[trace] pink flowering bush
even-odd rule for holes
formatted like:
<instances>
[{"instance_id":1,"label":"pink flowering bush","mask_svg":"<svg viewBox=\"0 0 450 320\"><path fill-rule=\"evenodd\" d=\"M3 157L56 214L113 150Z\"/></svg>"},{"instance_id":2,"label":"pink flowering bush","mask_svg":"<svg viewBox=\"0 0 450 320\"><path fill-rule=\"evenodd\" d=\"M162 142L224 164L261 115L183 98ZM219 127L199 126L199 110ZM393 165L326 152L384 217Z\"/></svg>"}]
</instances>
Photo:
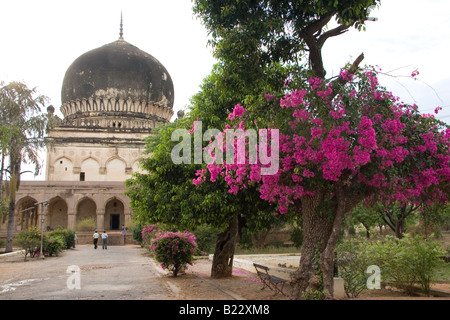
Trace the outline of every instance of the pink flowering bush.
<instances>
[{"instance_id":1,"label":"pink flowering bush","mask_svg":"<svg viewBox=\"0 0 450 320\"><path fill-rule=\"evenodd\" d=\"M141 233L142 243L140 244L144 247L148 247L151 245L151 241L155 238L156 234L156 233L159 229L159 227L155 224L150 224L143 227Z\"/></svg>"},{"instance_id":2,"label":"pink flowering bush","mask_svg":"<svg viewBox=\"0 0 450 320\"><path fill-rule=\"evenodd\" d=\"M155 259L159 262L162 268L173 272L173 276L176 277L179 271L188 264L192 265L193 261L198 249L197 247L196 238L192 233L186 231L182 232L177 232L168 231L156 234L156 238L152 240L152 244L151 249L154 254Z\"/></svg>"}]
</instances>

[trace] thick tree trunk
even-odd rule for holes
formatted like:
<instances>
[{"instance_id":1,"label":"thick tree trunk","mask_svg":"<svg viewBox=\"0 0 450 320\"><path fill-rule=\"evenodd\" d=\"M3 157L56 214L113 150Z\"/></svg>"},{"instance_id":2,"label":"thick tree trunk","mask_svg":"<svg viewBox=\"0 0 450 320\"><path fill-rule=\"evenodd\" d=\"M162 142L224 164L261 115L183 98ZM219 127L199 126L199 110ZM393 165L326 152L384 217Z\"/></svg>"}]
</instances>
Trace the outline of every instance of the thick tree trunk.
<instances>
[{"instance_id":1,"label":"thick tree trunk","mask_svg":"<svg viewBox=\"0 0 450 320\"><path fill-rule=\"evenodd\" d=\"M291 284L294 286L291 294L291 299L304 299L304 293L311 293L317 290L321 290L321 275L317 272L318 260L328 241L332 226L332 218L327 215L322 215L317 213L317 209L322 199L322 195L317 195L313 197L305 197L301 198L302 204L303 234L303 242L301 252L300 264L298 269L291 274Z\"/></svg>"},{"instance_id":2,"label":"thick tree trunk","mask_svg":"<svg viewBox=\"0 0 450 320\"><path fill-rule=\"evenodd\" d=\"M320 260L320 267L323 277L323 288L325 291L325 299L333 299L334 287L334 253L336 245L338 241L340 232L342 227L344 217L346 210L346 203L345 198L341 195L337 195L337 205L335 213L331 232L329 235L327 243L321 255Z\"/></svg>"},{"instance_id":3,"label":"thick tree trunk","mask_svg":"<svg viewBox=\"0 0 450 320\"><path fill-rule=\"evenodd\" d=\"M16 202L12 201L9 204L8 218L7 233L6 244L5 249L5 253L12 252L13 250L13 239L14 225L14 221L15 215L14 217L15 209L15 203Z\"/></svg>"},{"instance_id":4,"label":"thick tree trunk","mask_svg":"<svg viewBox=\"0 0 450 320\"><path fill-rule=\"evenodd\" d=\"M333 299L334 285L334 253L342 226L345 213L349 211L361 201L364 197L363 195L349 194L344 194L344 189L336 185L334 199L327 201L331 201L335 204L330 207L332 212L318 213L322 211L318 209L320 204L324 196L317 193L312 197L301 197L302 207L303 230L304 234L299 267L291 276L291 282L293 289L290 299L304 299L306 294L310 296L314 294L316 298Z\"/></svg>"},{"instance_id":5,"label":"thick tree trunk","mask_svg":"<svg viewBox=\"0 0 450 320\"><path fill-rule=\"evenodd\" d=\"M238 238L238 219L236 219L230 223L229 227L225 231L218 234L217 237L214 255L211 270L211 278L218 278L231 277L232 273L234 255L236 242Z\"/></svg>"}]
</instances>

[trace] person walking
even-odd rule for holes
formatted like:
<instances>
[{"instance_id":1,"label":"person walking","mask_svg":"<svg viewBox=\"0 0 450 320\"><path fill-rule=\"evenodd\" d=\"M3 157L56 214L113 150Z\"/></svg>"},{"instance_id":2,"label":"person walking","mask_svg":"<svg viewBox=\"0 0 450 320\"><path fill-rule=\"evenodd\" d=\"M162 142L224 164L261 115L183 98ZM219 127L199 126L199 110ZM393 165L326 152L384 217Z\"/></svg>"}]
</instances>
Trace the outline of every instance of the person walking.
<instances>
[{"instance_id":1,"label":"person walking","mask_svg":"<svg viewBox=\"0 0 450 320\"><path fill-rule=\"evenodd\" d=\"M95 249L97 249L98 239L99 239L99 235L97 231L95 231L93 235L94 250Z\"/></svg>"},{"instance_id":2,"label":"person walking","mask_svg":"<svg viewBox=\"0 0 450 320\"><path fill-rule=\"evenodd\" d=\"M125 245L125 237L127 228L123 225L122 226L121 234L122 238L122 244Z\"/></svg>"},{"instance_id":3,"label":"person walking","mask_svg":"<svg viewBox=\"0 0 450 320\"><path fill-rule=\"evenodd\" d=\"M105 230L104 232L103 230L102 239L102 249L107 249L107 243L108 235Z\"/></svg>"},{"instance_id":4,"label":"person walking","mask_svg":"<svg viewBox=\"0 0 450 320\"><path fill-rule=\"evenodd\" d=\"M74 233L74 239L73 248L76 248L76 244L78 243L78 238L76 233Z\"/></svg>"}]
</instances>

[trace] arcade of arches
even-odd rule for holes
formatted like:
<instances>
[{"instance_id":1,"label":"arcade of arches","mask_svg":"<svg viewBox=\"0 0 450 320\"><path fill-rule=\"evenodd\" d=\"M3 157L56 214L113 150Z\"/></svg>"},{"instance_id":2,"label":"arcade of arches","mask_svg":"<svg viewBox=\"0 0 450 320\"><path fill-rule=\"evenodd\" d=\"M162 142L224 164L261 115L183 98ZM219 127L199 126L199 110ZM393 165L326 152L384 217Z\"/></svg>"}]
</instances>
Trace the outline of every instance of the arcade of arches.
<instances>
[{"instance_id":1,"label":"arcade of arches","mask_svg":"<svg viewBox=\"0 0 450 320\"><path fill-rule=\"evenodd\" d=\"M92 183L86 182L82 185L78 184L69 188L69 182L53 182L51 186L46 181L28 182L22 185L17 194L15 224L14 232L19 232L33 226L40 227L42 217L44 221L44 230L50 230L60 228L67 228L75 230L78 222L84 219L93 218L96 223L96 228L100 231L106 230L109 231L120 230L122 225L131 219L131 214L129 206L129 199L123 193L125 189L124 184L119 182L115 183L107 183L98 182ZM46 204L38 204L46 200Z\"/></svg>"}]
</instances>

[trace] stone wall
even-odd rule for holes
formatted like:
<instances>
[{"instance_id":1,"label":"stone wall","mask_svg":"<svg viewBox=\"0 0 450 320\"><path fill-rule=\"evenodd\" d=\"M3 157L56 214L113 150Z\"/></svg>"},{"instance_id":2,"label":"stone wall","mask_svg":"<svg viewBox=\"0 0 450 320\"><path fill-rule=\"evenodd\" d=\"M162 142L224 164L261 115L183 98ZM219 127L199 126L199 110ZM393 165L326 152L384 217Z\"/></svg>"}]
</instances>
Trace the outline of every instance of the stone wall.
<instances>
[{"instance_id":1,"label":"stone wall","mask_svg":"<svg viewBox=\"0 0 450 320\"><path fill-rule=\"evenodd\" d=\"M122 233L118 232L108 232L108 241L107 245L110 246L114 246L134 244L138 244L137 242L132 239L132 235L130 234L126 234L125 237L120 234ZM79 245L93 245L93 233L89 232L90 233L84 232L77 232L78 242ZM99 236L98 246L102 247L102 241L101 236L102 232L99 232L100 238Z\"/></svg>"}]
</instances>

